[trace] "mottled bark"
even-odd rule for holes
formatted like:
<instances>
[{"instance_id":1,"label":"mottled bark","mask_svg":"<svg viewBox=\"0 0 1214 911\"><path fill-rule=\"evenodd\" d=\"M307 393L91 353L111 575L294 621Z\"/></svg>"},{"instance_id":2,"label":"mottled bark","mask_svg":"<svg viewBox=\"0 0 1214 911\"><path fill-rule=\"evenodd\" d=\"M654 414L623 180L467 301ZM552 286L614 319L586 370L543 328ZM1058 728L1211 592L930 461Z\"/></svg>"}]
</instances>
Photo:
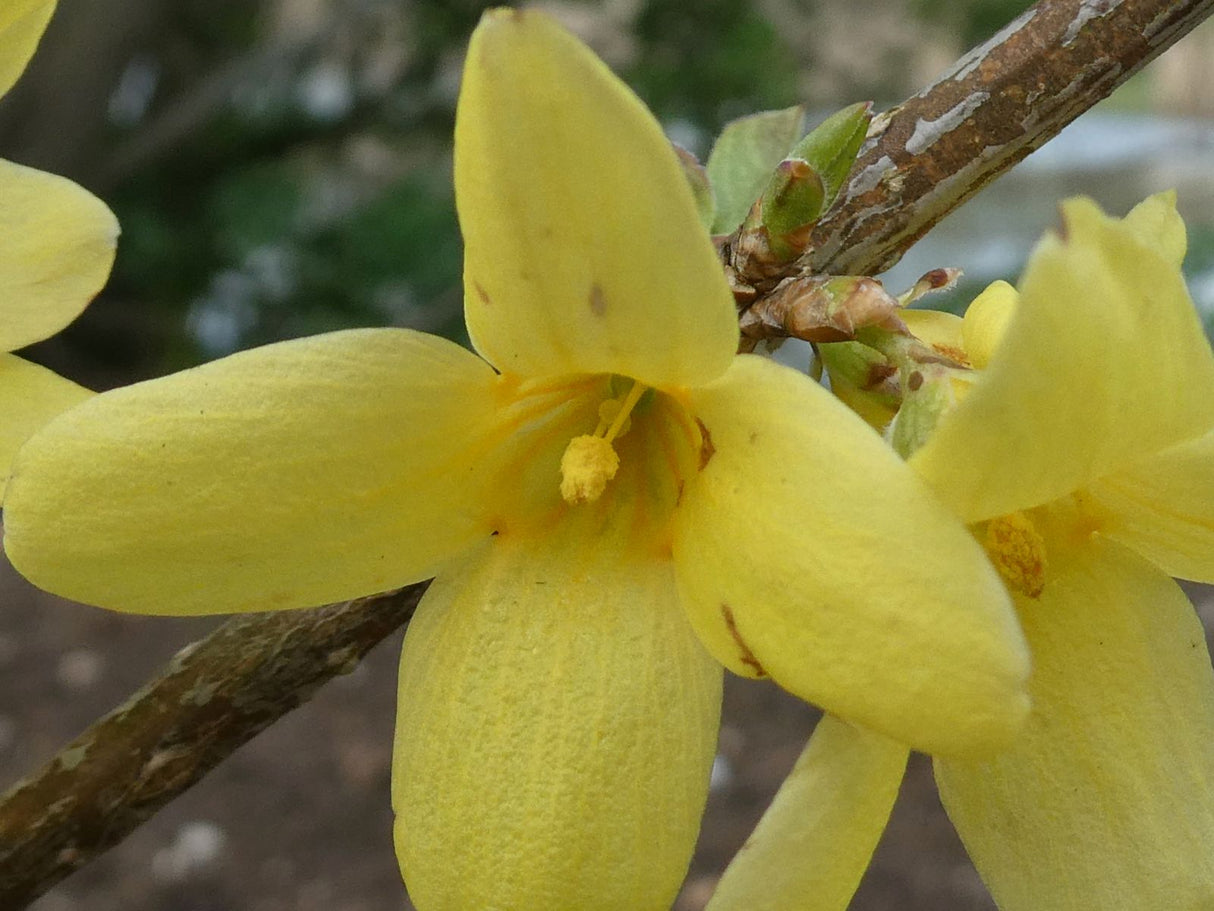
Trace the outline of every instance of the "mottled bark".
<instances>
[{"instance_id":1,"label":"mottled bark","mask_svg":"<svg viewBox=\"0 0 1214 911\"><path fill-rule=\"evenodd\" d=\"M383 637L409 619L424 585L313 611L238 618L177 657L162 675L68 746L44 768L0 798L0 908L18 909L114 843L259 731L309 697L322 682L350 668ZM838 274L871 274L889 267L929 228L976 191L1040 145L1188 31L1212 10L1214 0L1056 0L1039 4L990 41L963 57L939 82L878 118L840 202L814 230L812 254L800 265L763 279L767 289L807 269Z\"/></svg>"}]
</instances>

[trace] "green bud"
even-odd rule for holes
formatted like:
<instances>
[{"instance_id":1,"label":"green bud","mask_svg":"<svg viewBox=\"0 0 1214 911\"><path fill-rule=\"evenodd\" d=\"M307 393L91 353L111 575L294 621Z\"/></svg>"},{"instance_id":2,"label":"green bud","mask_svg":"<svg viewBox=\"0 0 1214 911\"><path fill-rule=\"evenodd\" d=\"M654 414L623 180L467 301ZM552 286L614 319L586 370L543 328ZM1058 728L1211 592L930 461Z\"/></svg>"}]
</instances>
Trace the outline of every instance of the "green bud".
<instances>
[{"instance_id":1,"label":"green bud","mask_svg":"<svg viewBox=\"0 0 1214 911\"><path fill-rule=\"evenodd\" d=\"M762 197L760 221L767 230L769 243L773 254L779 259L790 261L803 252L808 242L810 230L823 209L826 191L822 177L812 165L801 159L791 158L779 163Z\"/></svg>"},{"instance_id":2,"label":"green bud","mask_svg":"<svg viewBox=\"0 0 1214 911\"><path fill-rule=\"evenodd\" d=\"M823 210L832 204L845 182L867 133L872 116L872 102L863 102L849 106L828 117L801 140L789 154L789 158L800 158L809 164L821 177L825 190Z\"/></svg>"},{"instance_id":3,"label":"green bud","mask_svg":"<svg viewBox=\"0 0 1214 911\"><path fill-rule=\"evenodd\" d=\"M901 399L897 368L891 364L885 356L864 344L853 341L818 344L817 349L820 362L829 376L831 392L877 430L883 432L897 412Z\"/></svg>"},{"instance_id":4,"label":"green bud","mask_svg":"<svg viewBox=\"0 0 1214 911\"><path fill-rule=\"evenodd\" d=\"M717 139L707 161L706 168L716 199L716 211L711 231L717 234L726 234L736 230L766 186L772 171L788 154L790 149L801 134L804 112L800 105L782 110L761 112L728 123Z\"/></svg>"},{"instance_id":5,"label":"green bud","mask_svg":"<svg viewBox=\"0 0 1214 911\"><path fill-rule=\"evenodd\" d=\"M936 364L925 364L916 368L903 367L901 371L902 404L887 431L887 437L892 447L904 458L909 458L933 433L941 417L954 407L973 382L973 373L969 369Z\"/></svg>"}]
</instances>

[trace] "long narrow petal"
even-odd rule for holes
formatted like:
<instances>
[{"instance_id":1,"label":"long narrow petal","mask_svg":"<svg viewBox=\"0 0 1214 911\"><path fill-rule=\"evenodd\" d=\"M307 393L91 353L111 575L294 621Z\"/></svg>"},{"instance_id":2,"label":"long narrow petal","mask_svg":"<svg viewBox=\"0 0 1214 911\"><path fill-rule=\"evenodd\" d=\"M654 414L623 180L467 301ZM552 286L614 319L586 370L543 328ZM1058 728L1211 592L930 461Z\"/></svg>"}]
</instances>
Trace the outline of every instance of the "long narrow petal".
<instances>
[{"instance_id":1,"label":"long narrow petal","mask_svg":"<svg viewBox=\"0 0 1214 911\"><path fill-rule=\"evenodd\" d=\"M0 354L0 502L14 456L21 445L34 432L59 414L91 396L91 392L43 367L9 354Z\"/></svg>"},{"instance_id":2,"label":"long narrow petal","mask_svg":"<svg viewBox=\"0 0 1214 911\"><path fill-rule=\"evenodd\" d=\"M941 797L978 869L1003 911L1130 911L1214 908L1214 680L1201 626L1180 589L1160 571L1117 544L1093 537L1085 549L1069 553L1052 545L1052 575L1039 600L1017 599L1035 660L1032 682L1033 713L1012 748L985 762L937 761Z\"/></svg>"},{"instance_id":3,"label":"long narrow petal","mask_svg":"<svg viewBox=\"0 0 1214 911\"><path fill-rule=\"evenodd\" d=\"M827 715L822 718L796 764L752 834L725 871L705 911L845 911L863 875L885 827L903 776L908 755L907 747Z\"/></svg>"},{"instance_id":4,"label":"long narrow petal","mask_svg":"<svg viewBox=\"0 0 1214 911\"><path fill-rule=\"evenodd\" d=\"M1174 258L1175 243L1144 243L1140 219L1128 224L1105 216L1090 200L1076 199L1063 205L1064 234L1047 236L1035 249L1023 279L1020 301L986 372L965 399L943 419L927 442L910 460L966 521L977 521L1046 503L1154 452L1195 437L1214 426L1214 360Z\"/></svg>"},{"instance_id":5,"label":"long narrow petal","mask_svg":"<svg viewBox=\"0 0 1214 911\"><path fill-rule=\"evenodd\" d=\"M692 622L714 655L732 670L753 676L766 673L787 689L841 717L931 752L973 751L1005 743L1026 715L1027 652L1003 585L973 538L868 426L807 377L758 357L740 356L725 378L695 393L690 407L707 431L706 465L685 487L676 517L675 552L678 578Z\"/></svg>"},{"instance_id":6,"label":"long narrow petal","mask_svg":"<svg viewBox=\"0 0 1214 911\"><path fill-rule=\"evenodd\" d=\"M403 330L365 330L337 333L255 349L183 373L102 394L57 419L26 443L16 461L5 507L6 549L15 566L37 585L75 600L139 613L206 613L306 606L368 594L432 575L439 565L489 532L475 460L475 436L492 415L496 377L484 362L450 342Z\"/></svg>"},{"instance_id":7,"label":"long narrow petal","mask_svg":"<svg viewBox=\"0 0 1214 911\"><path fill-rule=\"evenodd\" d=\"M11 351L51 336L73 321L104 285L113 262L119 229L116 220L104 203L67 179L0 160L0 200L4 206L0 223L0 351Z\"/></svg>"},{"instance_id":8,"label":"long narrow petal","mask_svg":"<svg viewBox=\"0 0 1214 911\"><path fill-rule=\"evenodd\" d=\"M613 541L568 528L538 538L504 534L434 582L407 633L402 662L393 785L397 850L410 895L422 911L464 911L486 907L508 911L666 911L679 887L691 856L707 791L720 705L721 668L703 650L679 609L670 561L639 556Z\"/></svg>"},{"instance_id":9,"label":"long narrow petal","mask_svg":"<svg viewBox=\"0 0 1214 911\"><path fill-rule=\"evenodd\" d=\"M465 244L465 315L475 347L503 372L535 376L580 372L621 374L663 387L700 384L724 372L737 346L736 312L720 264L698 218L694 200L669 142L642 103L586 48L538 11L494 10L485 15L469 47L457 117L455 172L457 202Z\"/></svg>"},{"instance_id":10,"label":"long narrow petal","mask_svg":"<svg viewBox=\"0 0 1214 911\"><path fill-rule=\"evenodd\" d=\"M1201 582L1214 582L1214 431L1191 442L1169 448L1127 469L1105 478L1088 488L1087 493L1100 511L1102 533L1130 547L1153 562L1169 575Z\"/></svg>"},{"instance_id":11,"label":"long narrow petal","mask_svg":"<svg viewBox=\"0 0 1214 911\"><path fill-rule=\"evenodd\" d=\"M0 97L9 90L26 67L54 11L56 4L55 0L6 0L0 7Z\"/></svg>"}]
</instances>

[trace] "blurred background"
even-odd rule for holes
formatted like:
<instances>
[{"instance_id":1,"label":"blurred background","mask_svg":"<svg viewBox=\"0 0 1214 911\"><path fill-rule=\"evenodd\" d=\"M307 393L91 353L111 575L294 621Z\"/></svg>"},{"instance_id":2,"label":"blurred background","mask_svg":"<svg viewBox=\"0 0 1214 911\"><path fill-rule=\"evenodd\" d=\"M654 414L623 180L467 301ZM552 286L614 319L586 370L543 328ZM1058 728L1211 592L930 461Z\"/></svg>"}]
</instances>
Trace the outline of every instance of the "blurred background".
<instances>
[{"instance_id":1,"label":"blurred background","mask_svg":"<svg viewBox=\"0 0 1214 911\"><path fill-rule=\"evenodd\" d=\"M484 4L401 0L64 0L28 72L0 105L0 156L74 178L115 210L124 229L110 286L71 328L24 353L87 385L102 389L158 375L266 342L351 326L403 325L462 339L459 242L450 183L450 140L464 46ZM34 904L35 911L385 911L406 906L391 848L388 787L398 635L376 650L362 666L250 744L124 843ZM1016 0L605 0L541 3L588 42L649 103L674 139L703 157L725 121L756 110L805 103L812 123L846 103L873 98L880 110L917 90L1029 5ZM945 222L885 278L895 292L934 266L960 266L967 278L953 295L930 303L960 306L981 283L1016 276L1035 237L1054 222L1058 199L1082 191L1120 215L1146 194L1176 186L1190 230L1189 278L1207 325L1214 323L1214 27L1210 22ZM217 621L148 620L65 604L29 588L0 566L0 789L30 771ZM769 686L731 680L709 813L679 911L702 908L720 869L745 838L812 728L815 712ZM852 907L858 911L993 908L938 806L926 761L915 758L886 838Z\"/></svg>"}]
</instances>

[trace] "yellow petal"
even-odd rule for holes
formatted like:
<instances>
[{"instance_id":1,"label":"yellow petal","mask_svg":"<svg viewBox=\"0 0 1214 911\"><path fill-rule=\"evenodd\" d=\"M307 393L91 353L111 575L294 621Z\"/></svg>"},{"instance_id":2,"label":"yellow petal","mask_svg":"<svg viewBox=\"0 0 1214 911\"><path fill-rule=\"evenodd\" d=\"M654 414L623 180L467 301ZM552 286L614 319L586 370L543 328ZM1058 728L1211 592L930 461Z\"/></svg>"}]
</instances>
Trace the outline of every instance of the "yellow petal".
<instances>
[{"instance_id":1,"label":"yellow petal","mask_svg":"<svg viewBox=\"0 0 1214 911\"><path fill-rule=\"evenodd\" d=\"M1090 200L1076 199L1064 204L1065 235L1049 235L1035 248L1022 283L1020 302L989 367L964 400L940 421L935 433L909 460L966 521L976 521L1043 504L1154 452L1196 436L1214 426L1214 360L1178 269L1152 245L1143 244L1136 229L1104 215Z\"/></svg>"},{"instance_id":2,"label":"yellow petal","mask_svg":"<svg viewBox=\"0 0 1214 911\"><path fill-rule=\"evenodd\" d=\"M984 370L990 363L998 346L1003 338L1019 303L1019 295L1013 286L1002 280L990 284L967 307L962 325L964 343L971 365Z\"/></svg>"},{"instance_id":3,"label":"yellow petal","mask_svg":"<svg viewBox=\"0 0 1214 911\"><path fill-rule=\"evenodd\" d=\"M91 392L45 368L9 354L0 354L0 503L13 458L21 445L30 435L57 415L91 396Z\"/></svg>"},{"instance_id":4,"label":"yellow petal","mask_svg":"<svg viewBox=\"0 0 1214 911\"><path fill-rule=\"evenodd\" d=\"M886 824L901 783L908 755L907 747L827 715L821 719L800 758L751 835L725 871L705 911L845 911L865 871Z\"/></svg>"},{"instance_id":5,"label":"yellow petal","mask_svg":"<svg viewBox=\"0 0 1214 911\"><path fill-rule=\"evenodd\" d=\"M752 676L766 674L797 695L847 719L930 752L972 751L997 746L1012 736L1026 713L1027 653L1002 583L973 538L867 425L806 376L755 356L740 356L724 378L695 393L690 406L707 433L706 465L684 488L675 526L676 571L689 616L712 653L734 671Z\"/></svg>"},{"instance_id":6,"label":"yellow petal","mask_svg":"<svg viewBox=\"0 0 1214 911\"><path fill-rule=\"evenodd\" d=\"M0 97L9 90L26 67L55 9L55 0L6 0L0 7Z\"/></svg>"},{"instance_id":7,"label":"yellow petal","mask_svg":"<svg viewBox=\"0 0 1214 911\"><path fill-rule=\"evenodd\" d=\"M491 908L503 911L667 911L685 874L699 828L715 746L722 672L698 642L679 609L669 560L639 557L618 541L590 536L576 526L535 538L504 533L435 581L408 630L402 660L393 783L397 850L410 896L424 911L465 911Z\"/></svg>"},{"instance_id":8,"label":"yellow petal","mask_svg":"<svg viewBox=\"0 0 1214 911\"><path fill-rule=\"evenodd\" d=\"M1194 441L1169 448L1094 484L1086 491L1100 514L1100 531L1146 557L1170 575L1195 581L1214 582L1214 433L1208 433Z\"/></svg>"},{"instance_id":9,"label":"yellow petal","mask_svg":"<svg viewBox=\"0 0 1214 911\"><path fill-rule=\"evenodd\" d=\"M110 211L98 199L67 179L0 160L0 197L5 215L0 220L0 351L11 351L51 336L74 320L106 282L114 257L119 225Z\"/></svg>"},{"instance_id":10,"label":"yellow petal","mask_svg":"<svg viewBox=\"0 0 1214 911\"><path fill-rule=\"evenodd\" d=\"M923 309L907 309L899 312L899 316L915 336L929 345L942 355L964 365L969 363L962 335L962 319L954 314L939 311Z\"/></svg>"},{"instance_id":11,"label":"yellow petal","mask_svg":"<svg viewBox=\"0 0 1214 911\"><path fill-rule=\"evenodd\" d=\"M724 372L737 346L736 312L719 261L697 215L695 203L672 148L646 108L591 52L540 12L497 9L486 14L470 43L457 116L455 164L456 197L465 244L465 316L474 346L502 372L535 376L578 372L623 374L662 387L700 384Z\"/></svg>"},{"instance_id":12,"label":"yellow petal","mask_svg":"<svg viewBox=\"0 0 1214 911\"><path fill-rule=\"evenodd\" d=\"M256 349L188 371L97 396L54 421L27 443L16 460L5 506L6 548L14 565L35 584L66 597L118 610L145 613L212 613L315 605L385 590L432 575L442 563L489 532L473 439L492 414L495 376L484 362L450 342L406 330L366 330L336 333Z\"/></svg>"},{"instance_id":13,"label":"yellow petal","mask_svg":"<svg viewBox=\"0 0 1214 911\"><path fill-rule=\"evenodd\" d=\"M1138 204L1125 216L1125 223L1145 245L1152 246L1171 264L1179 268L1185 256L1187 245L1187 233L1185 224L1176 209L1176 190L1168 190L1149 197Z\"/></svg>"},{"instance_id":14,"label":"yellow petal","mask_svg":"<svg viewBox=\"0 0 1214 911\"><path fill-rule=\"evenodd\" d=\"M937 773L942 799L980 873L1003 911L1144 911L1148 909L1202 909L1214 907L1214 679L1201 625L1179 588L1160 571L1118 545L1093 536L1085 550L1067 552L1055 546L1051 579L1038 600L1017 598L1034 658L1033 713L1012 748L985 762L937 761Z\"/></svg>"}]
</instances>

